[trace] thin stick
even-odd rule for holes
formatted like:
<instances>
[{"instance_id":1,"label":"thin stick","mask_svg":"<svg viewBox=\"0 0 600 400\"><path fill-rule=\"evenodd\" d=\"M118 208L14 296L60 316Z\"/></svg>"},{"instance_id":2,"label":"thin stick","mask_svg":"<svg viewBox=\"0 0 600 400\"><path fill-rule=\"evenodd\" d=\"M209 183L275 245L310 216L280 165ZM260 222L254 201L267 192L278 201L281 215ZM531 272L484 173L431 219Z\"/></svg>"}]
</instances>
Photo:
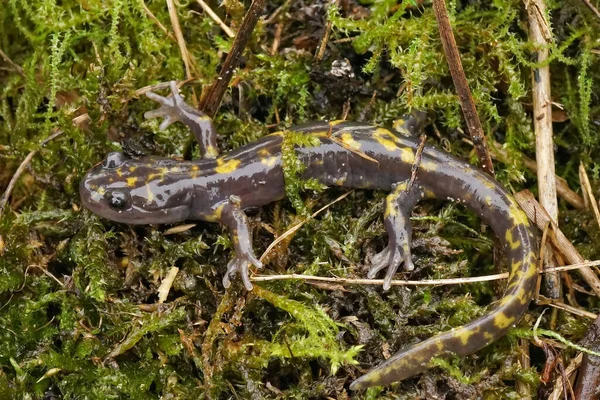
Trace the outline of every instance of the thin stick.
<instances>
[{"instance_id":1,"label":"thin stick","mask_svg":"<svg viewBox=\"0 0 600 400\"><path fill-rule=\"evenodd\" d=\"M297 279L301 280L325 282L337 284L381 285L383 284L383 280L371 279L361 279L330 277L326 277L297 274L283 274L279 275L255 275L251 277L251 280L256 282L267 281ZM393 280L391 285L402 286L439 286L483 282L508 279L510 273L506 272L504 273L473 277L412 281L414 280ZM564 266L553 267L552 271L564 271L580 269L592 266L596 266L600 265L600 260ZM272 245L265 252L261 257L261 261L268 252ZM286 236L292 229L297 230L295 226L286 232ZM284 239L284 234L278 238ZM342 200L338 198L336 201Z\"/></svg>"},{"instance_id":2,"label":"thin stick","mask_svg":"<svg viewBox=\"0 0 600 400\"><path fill-rule=\"evenodd\" d=\"M24 72L21 66L13 62L7 54L5 53L0 49L0 57L1 57L15 69L17 73L21 75L21 76L25 76Z\"/></svg>"},{"instance_id":3,"label":"thin stick","mask_svg":"<svg viewBox=\"0 0 600 400\"><path fill-rule=\"evenodd\" d=\"M563 302L540 295L538 305L549 305L558 309L566 311L571 313L575 315L591 319L595 319L599 316L594 313L566 304Z\"/></svg>"},{"instance_id":4,"label":"thin stick","mask_svg":"<svg viewBox=\"0 0 600 400\"><path fill-rule=\"evenodd\" d=\"M555 181L556 189L561 198L574 207L578 209L585 209L584 200L578 194L569 187L565 179L555 174ZM491 144L492 157L506 164L511 164L513 161L506 150L502 146L500 143L493 141ZM537 163L533 160L523 155L521 159L526 168L535 173L537 173L538 169ZM468 142L472 145L471 141Z\"/></svg>"},{"instance_id":5,"label":"thin stick","mask_svg":"<svg viewBox=\"0 0 600 400\"><path fill-rule=\"evenodd\" d=\"M294 233L302 227L309 219L308 218L293 226L281 235L274 240L263 253L260 258L260 261L263 262L269 253L282 241L286 238ZM329 207L345 198L349 195L354 192L354 190L350 190L324 206L312 214L310 218L313 218Z\"/></svg>"},{"instance_id":6,"label":"thin stick","mask_svg":"<svg viewBox=\"0 0 600 400\"><path fill-rule=\"evenodd\" d=\"M447 8L444 0L433 0L433 7L440 33L440 36L450 71L461 105L467 127L474 144L479 160L481 168L494 177L494 171L491 157L483 130L462 65L460 57L450 23Z\"/></svg>"},{"instance_id":7,"label":"thin stick","mask_svg":"<svg viewBox=\"0 0 600 400\"><path fill-rule=\"evenodd\" d=\"M555 178L554 145L553 141L550 75L550 68L547 66L535 67L532 72L533 100L533 120L536 139L536 149L537 173L539 193L539 201L541 205L547 212L553 223L557 225L558 210ZM533 53L534 61L540 65L548 59L548 44L552 39L548 24L545 18L546 8L544 0L532 0L525 3L528 11L530 40L538 50ZM556 274L546 274L545 279L546 285L550 298L562 298L562 291L560 277ZM544 262L553 266L552 252L548 252Z\"/></svg>"},{"instance_id":8,"label":"thin stick","mask_svg":"<svg viewBox=\"0 0 600 400\"><path fill-rule=\"evenodd\" d=\"M151 11L147 6L143 0L140 0L142 7L148 16L167 36L170 39L176 43L177 43L177 40L168 30L158 19Z\"/></svg>"},{"instance_id":9,"label":"thin stick","mask_svg":"<svg viewBox=\"0 0 600 400\"><path fill-rule=\"evenodd\" d=\"M271 51L271 55L276 55L278 51L281 41L281 36L283 31L284 25L283 23L278 23L276 26L273 43Z\"/></svg>"},{"instance_id":10,"label":"thin stick","mask_svg":"<svg viewBox=\"0 0 600 400\"><path fill-rule=\"evenodd\" d=\"M186 76L188 79L192 78L192 74L190 64L190 60L189 55L183 35L179 21L176 7L173 0L166 0L168 8L169 14L175 35L180 51L182 59L183 60L186 72ZM196 101L194 95L194 102Z\"/></svg>"},{"instance_id":11,"label":"thin stick","mask_svg":"<svg viewBox=\"0 0 600 400\"><path fill-rule=\"evenodd\" d=\"M285 275L258 275L251 277L251 280L256 282L263 281L298 279L308 281L313 281L324 282L340 284L375 285L383 285L384 279L360 279L323 277L298 274L287 274ZM509 273L503 273L499 274L474 277L428 280L392 280L391 284L397 286L436 286L451 285L471 283L491 281L506 279L509 277Z\"/></svg>"},{"instance_id":12,"label":"thin stick","mask_svg":"<svg viewBox=\"0 0 600 400\"><path fill-rule=\"evenodd\" d=\"M15 172L8 185L4 193L0 198L0 218L4 211L6 205L13 189L18 179L32 159L37 153L40 150L38 149L31 151L22 162L19 166ZM59 130L54 133L45 139L41 141L39 146L40 148L46 145L50 141L61 135L64 131Z\"/></svg>"},{"instance_id":13,"label":"thin stick","mask_svg":"<svg viewBox=\"0 0 600 400\"><path fill-rule=\"evenodd\" d=\"M598 224L600 227L600 212L598 208L598 204L593 192L586 170L582 162L581 161L579 168L579 172L581 184L590 200L591 205Z\"/></svg>"},{"instance_id":14,"label":"thin stick","mask_svg":"<svg viewBox=\"0 0 600 400\"><path fill-rule=\"evenodd\" d=\"M202 0L197 0L198 4L200 5L210 18L214 20L225 33L231 38L235 37L235 34L233 30L223 22L217 14Z\"/></svg>"},{"instance_id":15,"label":"thin stick","mask_svg":"<svg viewBox=\"0 0 600 400\"><path fill-rule=\"evenodd\" d=\"M600 12L587 0L582 0L585 5L594 13L596 17L600 19Z\"/></svg>"},{"instance_id":16,"label":"thin stick","mask_svg":"<svg viewBox=\"0 0 600 400\"><path fill-rule=\"evenodd\" d=\"M535 223L539 229L543 229L547 223L552 221L544 209L536 200L532 193L527 190L515 193L515 199L528 216L529 220ZM585 263L584 259L554 222L550 222L555 235L550 235L552 244L556 250L564 255L566 260L572 264L580 264ZM588 266L582 266L578 271L597 296L600 296L600 280L594 271Z\"/></svg>"},{"instance_id":17,"label":"thin stick","mask_svg":"<svg viewBox=\"0 0 600 400\"><path fill-rule=\"evenodd\" d=\"M425 134L422 134L420 138L420 143L416 151L414 163L411 166L411 176L408 184L407 185L407 192L411 188L415 181L417 172L421 163L422 155L427 138Z\"/></svg>"},{"instance_id":18,"label":"thin stick","mask_svg":"<svg viewBox=\"0 0 600 400\"><path fill-rule=\"evenodd\" d=\"M264 7L265 0L254 0L244 18L237 34L234 40L232 47L225 60L221 69L219 76L200 106L200 109L206 113L209 117L214 117L220 105L223 96L227 88L235 70L240 62L242 53L251 37L255 26L256 25Z\"/></svg>"}]
</instances>

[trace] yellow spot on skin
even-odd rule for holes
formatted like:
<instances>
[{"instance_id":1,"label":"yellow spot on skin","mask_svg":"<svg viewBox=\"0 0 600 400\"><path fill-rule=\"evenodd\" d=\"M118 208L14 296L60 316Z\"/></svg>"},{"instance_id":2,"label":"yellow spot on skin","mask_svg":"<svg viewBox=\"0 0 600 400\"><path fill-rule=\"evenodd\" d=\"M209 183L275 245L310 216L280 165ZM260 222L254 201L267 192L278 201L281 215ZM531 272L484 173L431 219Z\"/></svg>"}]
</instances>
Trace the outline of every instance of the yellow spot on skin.
<instances>
[{"instance_id":1,"label":"yellow spot on skin","mask_svg":"<svg viewBox=\"0 0 600 400\"><path fill-rule=\"evenodd\" d=\"M360 142L356 141L350 132L344 132L340 134L340 138L344 144L356 150L359 150L361 146Z\"/></svg>"},{"instance_id":2,"label":"yellow spot on skin","mask_svg":"<svg viewBox=\"0 0 600 400\"><path fill-rule=\"evenodd\" d=\"M226 161L223 159L218 159L217 162L217 166L215 170L217 173L224 174L230 173L236 170L241 162L240 160L232 159Z\"/></svg>"},{"instance_id":3,"label":"yellow spot on skin","mask_svg":"<svg viewBox=\"0 0 600 400\"><path fill-rule=\"evenodd\" d=\"M106 189L103 187L99 187L97 190L98 194L103 195L106 193Z\"/></svg>"},{"instance_id":4,"label":"yellow spot on skin","mask_svg":"<svg viewBox=\"0 0 600 400\"><path fill-rule=\"evenodd\" d=\"M491 196L486 196L484 201L486 205L491 206L492 202L492 200Z\"/></svg>"},{"instance_id":5,"label":"yellow spot on skin","mask_svg":"<svg viewBox=\"0 0 600 400\"><path fill-rule=\"evenodd\" d=\"M496 189L496 184L490 180L484 177L479 177L480 181L485 187L489 189L494 190Z\"/></svg>"},{"instance_id":6,"label":"yellow spot on skin","mask_svg":"<svg viewBox=\"0 0 600 400\"><path fill-rule=\"evenodd\" d=\"M522 263L522 261L517 261L519 262L513 262L511 265L511 274L516 274L520 270Z\"/></svg>"},{"instance_id":7,"label":"yellow spot on skin","mask_svg":"<svg viewBox=\"0 0 600 400\"><path fill-rule=\"evenodd\" d=\"M154 198L154 194L149 184L147 183L145 184L146 190L146 203L149 204L153 202Z\"/></svg>"},{"instance_id":8,"label":"yellow spot on skin","mask_svg":"<svg viewBox=\"0 0 600 400\"><path fill-rule=\"evenodd\" d=\"M192 165L191 167L191 171L198 171L199 169L200 168L196 165Z\"/></svg>"},{"instance_id":9,"label":"yellow spot on skin","mask_svg":"<svg viewBox=\"0 0 600 400\"><path fill-rule=\"evenodd\" d=\"M137 177L131 177L127 178L127 186L130 187L135 187L135 185L137 181Z\"/></svg>"},{"instance_id":10,"label":"yellow spot on skin","mask_svg":"<svg viewBox=\"0 0 600 400\"><path fill-rule=\"evenodd\" d=\"M430 161L426 161L428 162L422 162L419 167L419 168L424 170L427 171L436 171L438 166L438 164L434 162Z\"/></svg>"},{"instance_id":11,"label":"yellow spot on skin","mask_svg":"<svg viewBox=\"0 0 600 400\"><path fill-rule=\"evenodd\" d=\"M395 186L394 190L386 197L384 214L384 218L393 217L397 216L398 214L397 200L400 193L406 190L408 185L407 182L401 182Z\"/></svg>"},{"instance_id":12,"label":"yellow spot on skin","mask_svg":"<svg viewBox=\"0 0 600 400\"><path fill-rule=\"evenodd\" d=\"M415 157L413 152L412 149L408 148L409 147L405 147L400 149L401 152L400 157L403 162L407 164L411 164L412 165L415 161Z\"/></svg>"},{"instance_id":13,"label":"yellow spot on skin","mask_svg":"<svg viewBox=\"0 0 600 400\"><path fill-rule=\"evenodd\" d=\"M488 341L488 343L494 339L494 335L491 333L487 331L484 331L483 334L484 338Z\"/></svg>"},{"instance_id":14,"label":"yellow spot on skin","mask_svg":"<svg viewBox=\"0 0 600 400\"><path fill-rule=\"evenodd\" d=\"M347 179L347 175L345 175L341 177L334 181L335 185L340 186L341 186L345 183Z\"/></svg>"},{"instance_id":15,"label":"yellow spot on skin","mask_svg":"<svg viewBox=\"0 0 600 400\"><path fill-rule=\"evenodd\" d=\"M505 313L501 312L496 315L494 319L494 326L500 329L504 329L509 327L510 326L515 323L515 318L513 317L508 317Z\"/></svg>"},{"instance_id":16,"label":"yellow spot on skin","mask_svg":"<svg viewBox=\"0 0 600 400\"><path fill-rule=\"evenodd\" d=\"M129 172L133 172L138 168L135 166L130 166L129 168Z\"/></svg>"},{"instance_id":17,"label":"yellow spot on skin","mask_svg":"<svg viewBox=\"0 0 600 400\"><path fill-rule=\"evenodd\" d=\"M462 328L464 329L459 329L454 332L453 335L456 338L460 340L463 345L467 345L469 341L470 338L478 332L479 328L470 329L466 329Z\"/></svg>"},{"instance_id":18,"label":"yellow spot on skin","mask_svg":"<svg viewBox=\"0 0 600 400\"><path fill-rule=\"evenodd\" d=\"M395 142L395 136L385 129L383 128L378 128L373 132L373 137L377 142L383 146L389 151L391 152L399 148L398 147ZM410 151L412 156L412 151L409 149L405 149ZM402 159L403 161L408 162L403 159ZM414 161L414 154L413 159Z\"/></svg>"},{"instance_id":19,"label":"yellow spot on skin","mask_svg":"<svg viewBox=\"0 0 600 400\"><path fill-rule=\"evenodd\" d=\"M206 153L205 157L208 158L215 158L217 157L219 153L218 148L217 148L213 146L208 146L206 149Z\"/></svg>"},{"instance_id":20,"label":"yellow spot on skin","mask_svg":"<svg viewBox=\"0 0 600 400\"><path fill-rule=\"evenodd\" d=\"M519 225L529 226L529 222L527 216L524 211L522 211L515 203L515 206L510 208L509 213L510 218L514 221L515 224L521 224Z\"/></svg>"},{"instance_id":21,"label":"yellow spot on skin","mask_svg":"<svg viewBox=\"0 0 600 400\"><path fill-rule=\"evenodd\" d=\"M119 168L117 169L115 170L117 171L115 171L118 176L121 177L123 176L123 171Z\"/></svg>"},{"instance_id":22,"label":"yellow spot on skin","mask_svg":"<svg viewBox=\"0 0 600 400\"><path fill-rule=\"evenodd\" d=\"M505 237L506 241L511 249L514 250L518 249L521 245L521 241L518 239L513 238L512 231L512 229L508 229L506 232Z\"/></svg>"},{"instance_id":23,"label":"yellow spot on skin","mask_svg":"<svg viewBox=\"0 0 600 400\"><path fill-rule=\"evenodd\" d=\"M270 156L272 157L262 158L261 159L261 163L266 166L271 167L272 167L276 164L277 160L277 157L275 156Z\"/></svg>"},{"instance_id":24,"label":"yellow spot on skin","mask_svg":"<svg viewBox=\"0 0 600 400\"><path fill-rule=\"evenodd\" d=\"M258 155L263 158L269 157L271 154L267 149L263 148L258 151Z\"/></svg>"}]
</instances>

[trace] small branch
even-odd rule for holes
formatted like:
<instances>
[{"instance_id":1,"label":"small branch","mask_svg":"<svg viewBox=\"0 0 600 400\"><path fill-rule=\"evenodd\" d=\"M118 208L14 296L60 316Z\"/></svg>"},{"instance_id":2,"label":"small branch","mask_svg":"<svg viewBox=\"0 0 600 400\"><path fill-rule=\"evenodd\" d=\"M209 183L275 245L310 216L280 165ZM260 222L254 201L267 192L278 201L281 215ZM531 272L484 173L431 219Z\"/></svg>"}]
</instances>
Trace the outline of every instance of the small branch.
<instances>
[{"instance_id":1,"label":"small branch","mask_svg":"<svg viewBox=\"0 0 600 400\"><path fill-rule=\"evenodd\" d=\"M293 226L281 235L276 238L267 248L260 257L260 261L264 262L269 254L280 242L284 240L289 236L293 234L303 226L309 219L305 219ZM354 190L350 190L324 206L318 210L314 212L310 217L313 218L332 205L340 201L345 198L349 195L354 192Z\"/></svg>"},{"instance_id":2,"label":"small branch","mask_svg":"<svg viewBox=\"0 0 600 400\"><path fill-rule=\"evenodd\" d=\"M264 7L265 0L254 0L244 18L237 34L234 40L232 47L225 60L222 67L218 78L211 88L208 94L203 100L200 106L201 110L211 117L214 117L220 105L223 96L227 88L235 70L240 62L242 53L251 37L254 29L256 25Z\"/></svg>"},{"instance_id":3,"label":"small branch","mask_svg":"<svg viewBox=\"0 0 600 400\"><path fill-rule=\"evenodd\" d=\"M565 259L572 264L581 264L585 262L584 259L558 227L553 223L545 210L535 199L532 193L527 190L515 193L515 199L523 209L527 215L530 221L533 221L539 229L543 230L546 224L550 223L553 231L553 235L549 235L555 250L564 255ZM600 297L600 280L596 274L591 268L586 266L579 269L578 270L582 277L590 286L596 295ZM548 270L554 271L553 268Z\"/></svg>"},{"instance_id":4,"label":"small branch","mask_svg":"<svg viewBox=\"0 0 600 400\"><path fill-rule=\"evenodd\" d=\"M16 72L22 76L25 76L24 72L21 66L20 66L12 61L9 56L0 49L0 57L1 57L16 70Z\"/></svg>"},{"instance_id":5,"label":"small branch","mask_svg":"<svg viewBox=\"0 0 600 400\"><path fill-rule=\"evenodd\" d=\"M557 226L558 211L557 196L555 182L555 172L554 149L552 122L552 109L549 65L541 67L535 67L532 72L533 100L533 122L536 139L536 151L537 173L540 204L547 212L553 223ZM548 58L548 44L553 40L545 17L546 13L546 6L543 0L525 1L528 14L530 40L538 50L533 53L534 62L542 65ZM551 298L562 298L562 290L560 277L556 274L547 274L545 277L546 289ZM554 265L551 251L549 251L544 261L545 264Z\"/></svg>"},{"instance_id":6,"label":"small branch","mask_svg":"<svg viewBox=\"0 0 600 400\"><path fill-rule=\"evenodd\" d=\"M179 21L176 7L173 0L167 0L167 3L169 14L175 35L180 51L183 62L185 67L186 72L186 76L189 80L192 78L191 65L190 58L183 35ZM196 103L195 95L194 97L193 102Z\"/></svg>"},{"instance_id":7,"label":"small branch","mask_svg":"<svg viewBox=\"0 0 600 400\"><path fill-rule=\"evenodd\" d=\"M591 319L597 319L598 315L576 307L574 307L563 302L540 295L537 304L540 305L548 305L556 308L561 310L569 312L575 315Z\"/></svg>"},{"instance_id":8,"label":"small branch","mask_svg":"<svg viewBox=\"0 0 600 400\"><path fill-rule=\"evenodd\" d=\"M151 11L147 6L143 0L140 0L142 7L150 19L166 34L168 38L177 43L177 40L167 29L158 19Z\"/></svg>"},{"instance_id":9,"label":"small branch","mask_svg":"<svg viewBox=\"0 0 600 400\"><path fill-rule=\"evenodd\" d=\"M597 223L600 228L600 212L598 208L598 204L592 190L588 175L583 164L584 163L580 163L579 169L579 173L581 184L590 201L592 209L596 218Z\"/></svg>"},{"instance_id":10,"label":"small branch","mask_svg":"<svg viewBox=\"0 0 600 400\"><path fill-rule=\"evenodd\" d=\"M235 37L235 34L231 28L224 23L216 13L202 0L197 0L198 3L211 19L216 22L223 31L231 38Z\"/></svg>"},{"instance_id":11,"label":"small branch","mask_svg":"<svg viewBox=\"0 0 600 400\"><path fill-rule=\"evenodd\" d=\"M319 62L323 60L329 39L330 33L332 27L332 23L329 19L326 24L324 32L320 42L319 48L318 48L317 52L314 57L315 61ZM332 4L337 4L338 2L337 0L331 3Z\"/></svg>"},{"instance_id":12,"label":"small branch","mask_svg":"<svg viewBox=\"0 0 600 400\"><path fill-rule=\"evenodd\" d=\"M600 12L593 6L589 0L582 0L585 5L593 12L598 19L600 19Z\"/></svg>"},{"instance_id":13,"label":"small branch","mask_svg":"<svg viewBox=\"0 0 600 400\"><path fill-rule=\"evenodd\" d=\"M19 166L10 181L4 193L0 198L0 218L4 211L6 205L13 189L18 179L32 159L37 153L40 149L37 149L30 152ZM61 135L63 132L62 130L58 130L47 138L42 141L39 146L40 148L46 145L50 141Z\"/></svg>"},{"instance_id":14,"label":"small branch","mask_svg":"<svg viewBox=\"0 0 600 400\"><path fill-rule=\"evenodd\" d=\"M469 86L463 69L462 64L450 23L447 8L444 0L433 0L433 7L440 33L440 36L450 71L459 99L469 133L473 141L479 160L481 168L494 177L494 171L492 161L483 130Z\"/></svg>"},{"instance_id":15,"label":"small branch","mask_svg":"<svg viewBox=\"0 0 600 400\"><path fill-rule=\"evenodd\" d=\"M282 275L255 275L250 278L254 282L296 279L310 281L324 282L338 284L382 285L384 280L380 279L359 279L332 277L325 277L297 274L284 274ZM391 285L402 286L437 286L484 282L498 280L508 279L510 273L506 272L504 273L474 277L427 280L420 280L416 281L410 280L393 280ZM582 269L600 265L600 260L588 262L563 266L553 267L551 271L564 271ZM262 260L267 250L261 259Z\"/></svg>"},{"instance_id":16,"label":"small branch","mask_svg":"<svg viewBox=\"0 0 600 400\"><path fill-rule=\"evenodd\" d=\"M585 209L584 199L569 187L565 179L555 174L555 181L556 189L561 198L562 198L569 204L577 209ZM510 164L514 162L500 143L495 142L491 142L491 149L493 158L494 158L505 164ZM522 157L522 161L526 168L535 173L537 173L537 163L533 160L523 155ZM471 145L472 142L468 141Z\"/></svg>"},{"instance_id":17,"label":"small branch","mask_svg":"<svg viewBox=\"0 0 600 400\"><path fill-rule=\"evenodd\" d=\"M257 275L251 277L251 281L257 282L266 281L283 280L296 279L308 281L324 282L340 284L375 285L383 285L384 279L361 279L339 278L334 278L296 274L289 274L285 275ZM491 281L506 279L510 276L507 272L500 274L490 275L475 277L428 280L420 280L416 281L408 280L392 280L391 283L394 286L437 286L463 284Z\"/></svg>"}]
</instances>

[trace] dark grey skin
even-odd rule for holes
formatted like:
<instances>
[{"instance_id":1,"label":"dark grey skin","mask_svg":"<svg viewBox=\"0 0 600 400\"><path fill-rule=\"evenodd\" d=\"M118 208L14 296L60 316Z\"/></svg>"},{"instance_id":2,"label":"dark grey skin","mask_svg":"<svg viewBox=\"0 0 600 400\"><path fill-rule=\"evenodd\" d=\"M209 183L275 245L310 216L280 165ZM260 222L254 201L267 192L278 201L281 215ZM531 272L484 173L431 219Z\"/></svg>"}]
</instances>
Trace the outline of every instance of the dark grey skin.
<instances>
[{"instance_id":1,"label":"dark grey skin","mask_svg":"<svg viewBox=\"0 0 600 400\"><path fill-rule=\"evenodd\" d=\"M318 145L310 147L296 147L296 155L306 166L304 178L314 178L326 185L390 191L385 204L384 222L389 244L373 258L368 277L373 279L381 270L386 270L383 287L387 291L400 264L407 270L413 269L410 250L411 231L410 214L415 204L422 198L435 198L459 202L477 213L492 229L499 238L510 267L510 276L504 296L487 314L474 321L404 349L354 382L350 387L356 390L401 380L424 371L432 358L451 353L461 355L471 354L501 337L518 321L526 310L533 295L536 279L536 243L527 218L512 196L492 178L467 163L433 147L425 146L414 182L410 182L418 141L398 135L385 129L358 123L335 121L314 123L291 129L318 139ZM285 197L281 144L286 133L280 131L217 158L208 158L215 154L209 147L216 143L216 132L205 116L185 104L172 84L173 98L164 98L150 92L148 96L163 104L160 109L147 113L148 117L165 117L169 123L179 120L189 125L203 147L204 160L180 161L153 158L131 159L119 153L110 153L104 162L91 170L81 182L80 191L83 204L94 213L111 220L129 224L154 224L179 222L186 219L220 222L229 228L235 248L235 256L229 264L223 283L226 288L230 285L230 278L239 272L246 288L252 290L248 272L249 266L263 267L253 252L251 230L243 208L261 206Z\"/></svg>"}]
</instances>

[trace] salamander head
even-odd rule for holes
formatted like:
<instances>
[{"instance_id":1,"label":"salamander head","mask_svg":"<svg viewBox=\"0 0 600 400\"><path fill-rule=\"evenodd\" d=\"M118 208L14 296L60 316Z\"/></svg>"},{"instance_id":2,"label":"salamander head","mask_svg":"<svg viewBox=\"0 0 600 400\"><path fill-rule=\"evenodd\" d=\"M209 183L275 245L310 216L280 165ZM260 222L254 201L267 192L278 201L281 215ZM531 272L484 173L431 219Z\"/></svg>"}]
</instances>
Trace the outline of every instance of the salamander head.
<instances>
[{"instance_id":1,"label":"salamander head","mask_svg":"<svg viewBox=\"0 0 600 400\"><path fill-rule=\"evenodd\" d=\"M102 217L113 221L130 224L157 224L177 222L188 218L191 201L191 190L186 190L182 184L169 183L167 165L176 164L176 161L151 159L133 160L121 153L114 152L107 155L104 161L89 171L80 183L80 194L83 205L96 214Z\"/></svg>"}]
</instances>

